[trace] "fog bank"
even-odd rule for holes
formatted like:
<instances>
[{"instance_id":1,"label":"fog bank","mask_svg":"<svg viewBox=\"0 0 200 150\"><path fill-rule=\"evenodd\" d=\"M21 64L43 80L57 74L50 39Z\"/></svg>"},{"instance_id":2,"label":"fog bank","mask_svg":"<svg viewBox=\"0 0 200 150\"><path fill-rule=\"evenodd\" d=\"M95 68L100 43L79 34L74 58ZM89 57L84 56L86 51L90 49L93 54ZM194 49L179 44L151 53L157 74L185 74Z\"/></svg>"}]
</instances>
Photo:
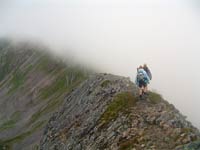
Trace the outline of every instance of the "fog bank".
<instances>
[{"instance_id":1,"label":"fog bank","mask_svg":"<svg viewBox=\"0 0 200 150\"><path fill-rule=\"evenodd\" d=\"M41 1L37 0L4 0L0 2L0 37L11 36L16 38L35 39L48 45L57 50L55 52L62 56L67 56L69 52L79 61L97 68L103 72L108 72L120 75L129 76L134 81L137 66L146 62L152 71L153 77L150 87L163 95L165 99L174 104L183 114L187 115L189 120L200 129L200 119L198 118L200 102L199 83L200 85L200 72L198 69L200 66L199 52L200 48L200 37L199 4L197 0L137 0L67 0L45 0Z\"/></svg>"}]
</instances>

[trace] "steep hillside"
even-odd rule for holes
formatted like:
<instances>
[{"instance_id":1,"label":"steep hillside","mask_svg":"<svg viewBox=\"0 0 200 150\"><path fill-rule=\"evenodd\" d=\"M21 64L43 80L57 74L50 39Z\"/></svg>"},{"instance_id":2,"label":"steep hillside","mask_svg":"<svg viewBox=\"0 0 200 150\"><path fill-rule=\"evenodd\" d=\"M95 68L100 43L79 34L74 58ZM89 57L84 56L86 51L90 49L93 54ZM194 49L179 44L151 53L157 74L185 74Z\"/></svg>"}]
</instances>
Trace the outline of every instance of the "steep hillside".
<instances>
[{"instance_id":1,"label":"steep hillside","mask_svg":"<svg viewBox=\"0 0 200 150\"><path fill-rule=\"evenodd\" d=\"M158 94L150 92L146 100L138 100L136 93L137 93L137 89L131 81L127 78L106 74L98 74L90 78L83 83L65 98L63 106L60 111L54 114L49 121L45 129L43 137L41 141L40 148L42 150L199 150L200 146L199 138L200 139L199 131L189 122L185 118L172 104L170 104L166 101Z\"/></svg>"},{"instance_id":2,"label":"steep hillside","mask_svg":"<svg viewBox=\"0 0 200 150\"><path fill-rule=\"evenodd\" d=\"M0 149L14 149L18 150L25 149L37 149L40 140L43 132L43 127L45 126L53 112L55 112L63 103L64 97L74 88L87 78L87 72L79 67L69 64L65 65L62 61L58 60L54 57L51 57L45 52L46 48L32 44L26 43L12 43L7 40L1 40L0 43Z\"/></svg>"}]
</instances>

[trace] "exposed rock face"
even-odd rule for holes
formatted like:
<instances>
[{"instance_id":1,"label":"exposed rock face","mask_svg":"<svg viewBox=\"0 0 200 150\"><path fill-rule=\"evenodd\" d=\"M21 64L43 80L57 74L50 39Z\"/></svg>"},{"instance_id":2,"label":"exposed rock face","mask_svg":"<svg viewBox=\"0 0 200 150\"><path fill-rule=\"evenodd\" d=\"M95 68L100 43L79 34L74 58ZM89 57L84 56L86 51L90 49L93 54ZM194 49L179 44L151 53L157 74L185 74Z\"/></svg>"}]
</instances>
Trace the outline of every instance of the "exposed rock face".
<instances>
[{"instance_id":1,"label":"exposed rock face","mask_svg":"<svg viewBox=\"0 0 200 150\"><path fill-rule=\"evenodd\" d=\"M131 82L127 79L120 77L109 75L97 75L92 77L86 81L78 88L65 98L65 103L61 111L53 115L49 122L45 131L45 135L42 143L41 149L55 149L55 147L59 148L63 147L62 150L65 147L73 149L83 149L89 146L88 149L93 147L88 145L91 141L90 136L91 132L95 132L97 128L97 123L100 117L107 107L110 102L112 101L113 97L117 93L119 93L127 91L131 92L132 86ZM94 140L98 136L92 137ZM99 137L103 140L104 137ZM82 141L79 139L85 139Z\"/></svg>"},{"instance_id":2,"label":"exposed rock face","mask_svg":"<svg viewBox=\"0 0 200 150\"><path fill-rule=\"evenodd\" d=\"M102 150L106 149L111 150L160 150L178 150L186 144L199 140L199 131L191 125L179 111L174 108L174 106L168 103L158 94L150 92L145 100L138 100L136 95L137 89L129 79L127 78L105 74L101 74L93 76L87 80L70 94L66 97L62 109L53 115L45 129L43 138L40 145L41 150Z\"/></svg>"}]
</instances>

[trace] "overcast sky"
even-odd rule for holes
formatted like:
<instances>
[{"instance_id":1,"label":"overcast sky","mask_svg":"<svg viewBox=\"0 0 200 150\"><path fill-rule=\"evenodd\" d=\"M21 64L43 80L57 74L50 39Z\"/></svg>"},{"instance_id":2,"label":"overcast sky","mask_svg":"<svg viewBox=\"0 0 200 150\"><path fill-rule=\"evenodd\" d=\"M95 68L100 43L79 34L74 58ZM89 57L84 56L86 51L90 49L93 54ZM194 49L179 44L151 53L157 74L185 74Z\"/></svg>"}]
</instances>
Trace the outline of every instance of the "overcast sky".
<instances>
[{"instance_id":1,"label":"overcast sky","mask_svg":"<svg viewBox=\"0 0 200 150\"><path fill-rule=\"evenodd\" d=\"M187 115L189 120L193 122L200 129L200 119L198 116L200 113L200 94L199 90L200 80L200 61L199 57L200 53L200 12L198 0L41 0L0 0L0 36L13 36L17 38L36 39L57 49L56 53L66 56L70 52L78 60L87 64L91 64L104 72L108 72L120 75L129 76L133 81L135 76L136 68L139 64L147 63L152 71L153 75L153 80L150 87L163 95L165 99L174 104L183 114Z\"/></svg>"}]
</instances>

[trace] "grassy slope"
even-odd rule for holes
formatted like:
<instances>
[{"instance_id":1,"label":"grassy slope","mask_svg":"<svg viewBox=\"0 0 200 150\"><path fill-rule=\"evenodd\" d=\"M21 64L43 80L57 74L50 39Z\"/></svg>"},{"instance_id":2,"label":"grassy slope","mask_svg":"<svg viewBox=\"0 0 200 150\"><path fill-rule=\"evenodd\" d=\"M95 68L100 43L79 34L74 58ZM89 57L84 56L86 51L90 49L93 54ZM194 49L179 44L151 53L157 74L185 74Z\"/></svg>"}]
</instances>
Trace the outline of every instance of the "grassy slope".
<instances>
[{"instance_id":1,"label":"grassy slope","mask_svg":"<svg viewBox=\"0 0 200 150\"><path fill-rule=\"evenodd\" d=\"M76 66L72 66L66 65L60 61L56 61L49 56L44 53L41 53L37 51L26 50L19 55L19 51L12 51L12 47L8 44L2 46L0 41L0 91L7 90L7 92L0 96L5 97L11 101L9 105L13 105L12 100L14 98L18 98L20 101L20 98L25 96L25 100L21 99L23 107L14 109L11 116L9 112L8 115L4 114L4 118L0 121L0 132L6 132L10 130L19 130L17 124L20 124L19 128L25 129L11 136L2 139L0 135L0 150L4 147L7 149L12 149L14 144L19 144L30 137L33 133L41 131L44 126L52 113L62 104L65 95L74 88L87 78L87 73L82 69ZM20 123L25 115L28 119L29 118L27 122ZM25 111L30 111L29 116L26 116ZM23 49L30 49L25 47L20 47L19 50ZM6 101L5 98L0 100L1 101ZM36 88L37 92L31 89ZM5 107L4 105L0 105L0 107ZM33 61L37 59L37 61Z\"/></svg>"}]
</instances>

